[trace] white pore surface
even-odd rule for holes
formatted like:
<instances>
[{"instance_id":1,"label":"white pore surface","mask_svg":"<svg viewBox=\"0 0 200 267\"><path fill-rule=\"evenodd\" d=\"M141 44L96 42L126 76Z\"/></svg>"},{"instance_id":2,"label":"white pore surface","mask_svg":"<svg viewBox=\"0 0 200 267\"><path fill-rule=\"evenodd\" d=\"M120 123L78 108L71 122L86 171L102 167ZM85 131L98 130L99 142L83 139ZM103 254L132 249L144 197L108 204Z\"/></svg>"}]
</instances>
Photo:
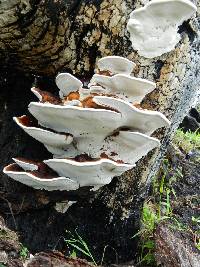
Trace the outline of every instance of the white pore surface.
<instances>
[{"instance_id":1,"label":"white pore surface","mask_svg":"<svg viewBox=\"0 0 200 267\"><path fill-rule=\"evenodd\" d=\"M189 19L196 11L196 7L191 1L187 0L152 0L143 7L135 10L130 14L130 18L128 22L127 28L130 34L130 39L132 43L133 49L138 51L139 55L143 56L147 58L153 58L161 55L174 49L176 44L180 41L180 36L178 33L178 28L184 21Z\"/></svg>"},{"instance_id":2,"label":"white pore surface","mask_svg":"<svg viewBox=\"0 0 200 267\"><path fill-rule=\"evenodd\" d=\"M61 98L62 98L67 95L71 92L74 92L79 90L83 85L81 81L74 76L68 73L60 73L56 78L56 84L57 86L60 90L59 94Z\"/></svg>"},{"instance_id":3,"label":"white pore surface","mask_svg":"<svg viewBox=\"0 0 200 267\"><path fill-rule=\"evenodd\" d=\"M65 191L75 190L79 188L79 184L77 182L65 177L57 177L49 179L42 179L33 174L29 172L17 171L11 171L7 170L12 164L4 168L3 172L13 179L26 185L32 187L36 189L44 189L49 191L56 190L67 190Z\"/></svg>"},{"instance_id":4,"label":"white pore surface","mask_svg":"<svg viewBox=\"0 0 200 267\"><path fill-rule=\"evenodd\" d=\"M108 57L104 57L98 60L97 65L99 70L102 71L109 71L112 75L114 74L118 74L118 73L130 75L136 65L135 64L135 63L123 57L117 56L106 56Z\"/></svg>"},{"instance_id":5,"label":"white pore surface","mask_svg":"<svg viewBox=\"0 0 200 267\"><path fill-rule=\"evenodd\" d=\"M62 176L67 174L69 178L77 182L81 186L102 186L111 182L112 178L120 175L126 171L134 167L134 165L117 163L108 159L103 159L95 161L77 162L73 160L67 159L50 159L43 162L48 165L51 169L55 170L58 174Z\"/></svg>"},{"instance_id":6,"label":"white pore surface","mask_svg":"<svg viewBox=\"0 0 200 267\"><path fill-rule=\"evenodd\" d=\"M152 82L145 79L139 78L138 78L124 74L117 74L111 77L103 75L95 74L94 74L90 82L90 86L93 85L99 85L106 89L105 90L104 93L109 94L114 94L124 100L134 103L139 103L142 101L146 94L150 93L151 91L155 89L156 85L156 84Z\"/></svg>"}]
</instances>

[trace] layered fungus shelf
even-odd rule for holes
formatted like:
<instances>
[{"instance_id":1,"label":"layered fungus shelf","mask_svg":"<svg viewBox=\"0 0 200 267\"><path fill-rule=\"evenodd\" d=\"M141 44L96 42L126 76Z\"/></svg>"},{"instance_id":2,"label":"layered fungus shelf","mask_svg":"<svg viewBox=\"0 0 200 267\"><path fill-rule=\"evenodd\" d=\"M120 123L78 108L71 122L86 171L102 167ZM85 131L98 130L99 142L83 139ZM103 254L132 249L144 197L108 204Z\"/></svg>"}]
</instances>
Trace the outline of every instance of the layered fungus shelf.
<instances>
[{"instance_id":1,"label":"layered fungus shelf","mask_svg":"<svg viewBox=\"0 0 200 267\"><path fill-rule=\"evenodd\" d=\"M20 117L14 117L14 121L28 134L43 144L52 154L52 158L39 162L22 158L14 158L15 163L11 164L4 168L4 172L13 179L27 185L37 189L56 190L76 190L81 187L88 186L95 190L104 185L110 183L113 177L119 176L126 171L131 169L135 166L136 162L144 156L151 150L160 145L159 140L150 136L153 132L159 128L168 126L170 121L161 113L156 111L144 110L140 107L140 103L146 95L155 89L155 84L147 80L134 77L131 73L136 65L127 59L116 56L103 57L98 61L96 73L93 76L87 88L83 86L82 82L72 75L67 73L61 73L56 78L56 83L59 90L59 96L55 96L38 88L31 88L32 92L38 97L39 102L30 102L28 109L31 115L24 115Z\"/></svg>"}]
</instances>

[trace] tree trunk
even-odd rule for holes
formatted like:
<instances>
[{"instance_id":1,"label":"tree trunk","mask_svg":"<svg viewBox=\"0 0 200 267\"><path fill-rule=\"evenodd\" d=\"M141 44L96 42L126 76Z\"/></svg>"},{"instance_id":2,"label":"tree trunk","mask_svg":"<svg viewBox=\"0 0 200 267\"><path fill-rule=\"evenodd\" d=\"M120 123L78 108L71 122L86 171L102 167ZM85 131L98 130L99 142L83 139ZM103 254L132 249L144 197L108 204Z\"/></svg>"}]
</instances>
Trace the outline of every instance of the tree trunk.
<instances>
[{"instance_id":1,"label":"tree trunk","mask_svg":"<svg viewBox=\"0 0 200 267\"><path fill-rule=\"evenodd\" d=\"M157 83L157 88L143 100L142 107L163 112L172 122L170 129L166 133L159 131L155 134L163 140L161 150L154 151L137 163L137 167L120 177L113 180L111 184L100 189L95 195L89 196L85 192L81 192L76 196L69 195L65 192L45 192L31 189L17 183L2 175L1 210L8 214L6 218L10 227L15 228L20 232L24 244L28 246L33 252L50 248L63 248L62 236L65 235L65 230L78 231L88 242L95 252L96 257L100 260L104 249L107 244L105 259L111 262L132 260L136 250L135 243L131 237L139 227L139 213L143 198L158 168L167 146L174 132L194 101L200 81L198 73L200 61L199 35L199 8L196 17L184 23L180 28L181 40L175 49L169 53L153 59L148 59L141 57L132 49L128 34L126 30L127 20L131 11L147 1L117 0L112 1L104 0L79 1L73 0L68 1L62 0L14 0L0 2L0 54L2 75L0 80L1 90L1 121L0 146L1 170L15 156L27 156L33 159L42 159L50 157L46 150L17 128L12 121L12 117L26 113L28 103L33 99L29 91L34 78L30 74L43 75L40 81L41 87L46 90L56 91L53 78L58 71L66 70L86 80L91 77L97 58L107 55L122 55L134 61L137 65L134 76L148 79ZM54 208L55 203L67 200L79 200L65 214L59 213Z\"/></svg>"}]
</instances>

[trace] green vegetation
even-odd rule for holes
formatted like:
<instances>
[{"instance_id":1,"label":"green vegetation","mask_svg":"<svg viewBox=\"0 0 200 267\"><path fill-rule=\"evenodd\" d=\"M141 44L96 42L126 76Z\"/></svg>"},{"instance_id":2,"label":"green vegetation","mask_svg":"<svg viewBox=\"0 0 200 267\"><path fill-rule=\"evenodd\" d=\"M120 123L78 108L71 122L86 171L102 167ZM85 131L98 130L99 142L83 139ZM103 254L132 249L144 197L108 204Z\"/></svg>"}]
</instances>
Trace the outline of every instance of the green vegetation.
<instances>
[{"instance_id":1,"label":"green vegetation","mask_svg":"<svg viewBox=\"0 0 200 267\"><path fill-rule=\"evenodd\" d=\"M138 264L145 263L149 265L154 266L155 264L154 252L155 244L153 239L153 235L155 228L157 222L158 224L158 218L156 212L150 202L145 202L143 206L141 222L141 230L135 235L131 238L135 238L137 236L141 237L140 238L140 254L138 257Z\"/></svg>"},{"instance_id":2,"label":"green vegetation","mask_svg":"<svg viewBox=\"0 0 200 267\"><path fill-rule=\"evenodd\" d=\"M143 207L141 217L141 230L133 237L140 236L140 254L138 258L138 264L146 264L149 266L156 266L156 263L154 255L155 244L154 239L154 232L157 224L162 221L173 218L173 211L171 205L171 200L172 194L176 199L176 194L172 184L183 175L180 170L172 171L169 161L166 158L162 163L159 174L154 180L152 191L152 197L145 201Z\"/></svg>"},{"instance_id":3,"label":"green vegetation","mask_svg":"<svg viewBox=\"0 0 200 267\"><path fill-rule=\"evenodd\" d=\"M194 234L193 232L194 237L195 241L194 239L195 246L199 251L200 249L200 217L195 217L193 215L191 219L193 224L197 227L197 230Z\"/></svg>"},{"instance_id":4,"label":"green vegetation","mask_svg":"<svg viewBox=\"0 0 200 267\"><path fill-rule=\"evenodd\" d=\"M97 264L86 242L77 232L75 229L75 233L74 235L69 231L65 231L68 233L69 237L68 239L64 239L64 240L69 247L70 245L73 249L73 250L70 256L73 258L76 258L77 253L75 252L78 251L82 253L86 256L88 257L88 259L92 261L94 265L98 265Z\"/></svg>"},{"instance_id":5,"label":"green vegetation","mask_svg":"<svg viewBox=\"0 0 200 267\"><path fill-rule=\"evenodd\" d=\"M198 224L199 224L200 227L200 217L197 217L197 218L193 216L192 217L192 222Z\"/></svg>"},{"instance_id":6,"label":"green vegetation","mask_svg":"<svg viewBox=\"0 0 200 267\"><path fill-rule=\"evenodd\" d=\"M175 145L177 145L180 149L186 153L188 153L193 150L198 149L200 149L200 133L194 132L188 132L184 133L181 129L178 129L175 134L174 139L173 141Z\"/></svg>"},{"instance_id":7,"label":"green vegetation","mask_svg":"<svg viewBox=\"0 0 200 267\"><path fill-rule=\"evenodd\" d=\"M73 250L70 253L69 257L73 258L77 258L77 254L80 253L87 257L89 261L91 261L95 266L99 265L102 266L106 252L108 248L112 250L117 254L116 250L112 247L108 245L105 245L103 249L102 254L101 260L97 261L91 252L88 245L84 239L77 233L77 230L75 230L75 234L73 234L69 231L66 231L66 232L69 236L69 238L64 240L69 247L72 247Z\"/></svg>"},{"instance_id":8,"label":"green vegetation","mask_svg":"<svg viewBox=\"0 0 200 267\"><path fill-rule=\"evenodd\" d=\"M29 251L27 247L26 247L22 244L21 243L20 253L19 251L20 257L22 260L27 260L25 259L29 258Z\"/></svg>"},{"instance_id":9,"label":"green vegetation","mask_svg":"<svg viewBox=\"0 0 200 267\"><path fill-rule=\"evenodd\" d=\"M200 239L198 239L198 242L197 240L195 245L198 250L200 250Z\"/></svg>"}]
</instances>

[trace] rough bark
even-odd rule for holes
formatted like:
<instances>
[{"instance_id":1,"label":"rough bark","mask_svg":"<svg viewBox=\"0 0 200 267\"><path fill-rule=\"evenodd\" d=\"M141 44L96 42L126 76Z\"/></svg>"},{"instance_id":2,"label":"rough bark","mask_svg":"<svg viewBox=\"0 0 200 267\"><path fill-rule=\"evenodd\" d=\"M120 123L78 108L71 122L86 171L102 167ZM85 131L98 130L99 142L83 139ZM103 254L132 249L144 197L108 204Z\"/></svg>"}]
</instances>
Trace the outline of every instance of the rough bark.
<instances>
[{"instance_id":1,"label":"rough bark","mask_svg":"<svg viewBox=\"0 0 200 267\"><path fill-rule=\"evenodd\" d=\"M163 225L159 225L159 226L156 231L156 243L157 249L156 256L158 264L163 264L163 266L168 267L198 267L199 265L200 259L200 255L197 249L195 249L191 245L191 236L186 233L181 232L176 230L172 230L172 225L170 224L165 224Z\"/></svg>"},{"instance_id":2,"label":"rough bark","mask_svg":"<svg viewBox=\"0 0 200 267\"><path fill-rule=\"evenodd\" d=\"M54 76L59 70L67 70L86 80L91 76L97 58L106 55L123 55L134 61L137 65L135 76L149 79L157 83L157 88L143 100L143 107L163 112L172 122L170 129L164 134L163 130L156 134L163 139L163 144L160 150L151 152L149 156L141 160L135 169L119 178L114 179L111 184L98 191L96 195L91 197L78 197L79 202L72 206L65 215L54 210L55 202L68 199L67 194L39 192L18 184L3 176L2 188L4 192L1 205L6 213L14 208L15 220L7 213L7 221L11 227L16 227L22 234L23 242L35 252L48 247L54 248L58 242L61 248L64 244L58 241L67 229L72 231L76 228L82 233L94 249L99 259L106 244L112 247L108 252L107 261L116 262L116 256L120 262L132 259L135 252L135 245L133 240L129 239L139 227L139 209L148 187L159 166L160 161L175 130L193 103L200 81L198 73L200 61L200 54L198 34L199 30L199 14L189 22L185 22L180 28L182 38L176 49L169 53L153 59L145 59L132 50L126 29L127 20L131 11L147 1L115 0L111 1L103 0L96 1L32 0L13 0L0 2L0 58L6 68L1 81L1 131L0 135L1 147L1 168L9 162L13 156L26 156L34 158L47 158L49 155L42 146L24 134L12 123L12 116L26 113L26 106L33 98L29 91L33 78L30 74ZM55 86L51 82L45 86L55 92ZM15 69L26 71L26 76ZM17 198L19 205L14 205Z\"/></svg>"},{"instance_id":3,"label":"rough bark","mask_svg":"<svg viewBox=\"0 0 200 267\"><path fill-rule=\"evenodd\" d=\"M72 70L76 73L83 74L83 71L92 73L96 57L102 54L124 54L124 49L122 45L125 28L125 23L128 12L128 7L125 1L120 0L114 1L97 0L83 1L72 0L68 1L64 0L47 0L43 1L35 0L13 0L11 1L5 1L1 2L0 7L1 12L0 17L0 24L1 28L0 39L0 55L11 64L15 63L16 66L22 69L27 69L37 73L54 74L59 70L68 69Z\"/></svg>"}]
</instances>

